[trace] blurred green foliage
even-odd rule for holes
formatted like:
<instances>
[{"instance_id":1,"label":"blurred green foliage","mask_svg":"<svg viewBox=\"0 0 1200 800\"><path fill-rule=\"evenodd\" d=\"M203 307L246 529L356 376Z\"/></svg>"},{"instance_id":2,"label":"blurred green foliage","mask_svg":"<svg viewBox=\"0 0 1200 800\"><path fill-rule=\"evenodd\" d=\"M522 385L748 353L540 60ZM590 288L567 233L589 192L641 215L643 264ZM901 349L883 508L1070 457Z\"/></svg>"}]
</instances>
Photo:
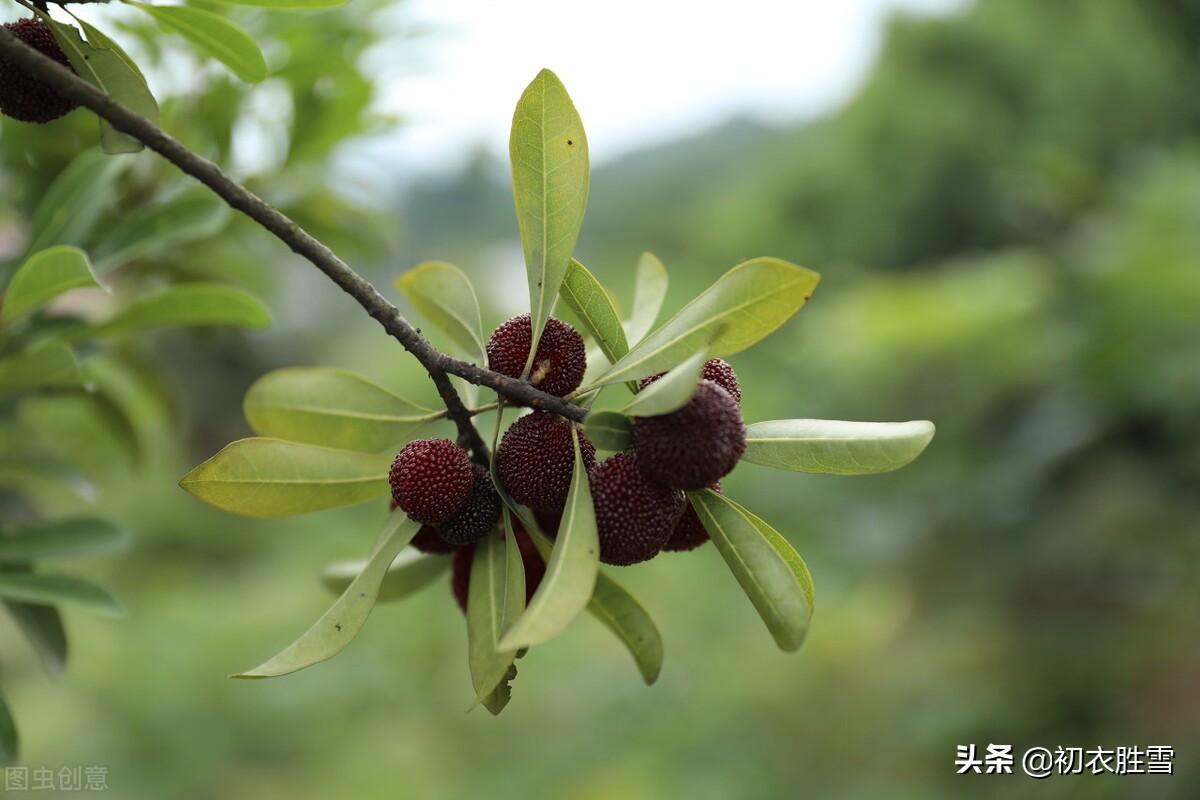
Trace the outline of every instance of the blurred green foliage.
<instances>
[{"instance_id":1,"label":"blurred green foliage","mask_svg":"<svg viewBox=\"0 0 1200 800\"><path fill-rule=\"evenodd\" d=\"M934 419L939 436L917 465L897 474L851 479L791 475L744 465L725 488L787 535L809 562L819 591L812 632L798 655L779 655L712 547L621 572L665 632L664 676L650 690L592 620L524 659L510 710L496 720L470 706L464 625L444 586L376 612L361 639L335 662L274 683L234 684L223 677L286 643L328 604L315 573L328 559L362 556L384 512L382 503L284 521L246 522L200 506L173 486L187 466L246 431L237 405L247 385L268 368L327 363L361 371L419 401L436 402L412 359L263 235L237 220L223 234L128 269L130 281L165 273L234 279L267 293L279 323L268 333L167 334L121 345L123 355L154 366L170 426L157 433L154 458L138 468L103 449L103 430L71 434L95 463L105 508L136 531L136 550L100 568L132 612L125 622L67 620L77 646L65 683L47 684L11 629L0 627L4 675L30 763L104 763L118 797L696 797L1194 797L1200 794L1199 583L1200 515L1200 96L1196 92L1200 7L1197 2L983 0L956 16L893 20L879 62L858 97L830 118L790 131L737 123L597 169L578 257L627 299L638 252L653 248L671 270L669 312L747 255L774 254L821 270L825 279L809 307L769 342L736 357L748 418ZM445 257L471 272L484 302L485 329L519 308L502 287L523 284L504 172L481 162L454 181L415 189L403 200L404 242L394 240L395 215L364 210L323 186L332 146L366 127L365 108L328 87L371 89L353 54L374 38L369 16L358 3L351 12L259 21L261 38L286 42L289 54L280 82L293 113L255 124L290 144L252 182L383 284L400 266ZM1177 776L955 777L954 746L972 742L1026 745L1174 745ZM43 132L4 123L1 226L19 221L95 127L78 112ZM220 76L163 103L166 125L224 162L248 103L246 88ZM170 171L143 153L119 182L110 209L116 215L179 185Z\"/></svg>"}]
</instances>

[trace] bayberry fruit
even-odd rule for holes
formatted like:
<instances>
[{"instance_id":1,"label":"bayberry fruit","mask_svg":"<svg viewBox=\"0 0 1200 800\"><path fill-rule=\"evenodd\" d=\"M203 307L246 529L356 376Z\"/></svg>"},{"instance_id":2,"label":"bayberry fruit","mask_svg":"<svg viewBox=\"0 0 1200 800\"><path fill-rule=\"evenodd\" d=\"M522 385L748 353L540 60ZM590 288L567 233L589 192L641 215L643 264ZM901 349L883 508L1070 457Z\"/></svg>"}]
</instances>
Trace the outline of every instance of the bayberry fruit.
<instances>
[{"instance_id":1,"label":"bayberry fruit","mask_svg":"<svg viewBox=\"0 0 1200 800\"><path fill-rule=\"evenodd\" d=\"M702 370L701 379L711 381L719 385L732 395L740 404L742 398L739 381L733 369L725 360L717 358L707 361ZM660 378L666 373L660 373L640 380L639 388L643 389Z\"/></svg>"},{"instance_id":2,"label":"bayberry fruit","mask_svg":"<svg viewBox=\"0 0 1200 800\"><path fill-rule=\"evenodd\" d=\"M522 558L525 576L526 602L530 600L543 579L545 572L545 565L532 540L524 530L518 526L514 532ZM452 564L451 587L457 603L462 611L466 613L469 596L470 572L476 547L476 543L456 550Z\"/></svg>"},{"instance_id":3,"label":"bayberry fruit","mask_svg":"<svg viewBox=\"0 0 1200 800\"><path fill-rule=\"evenodd\" d=\"M429 525L422 525L410 543L416 549L423 553L437 555L444 555L453 552L455 548L443 540L434 527ZM389 502L389 511L393 512L397 510L398 506L394 498Z\"/></svg>"},{"instance_id":4,"label":"bayberry fruit","mask_svg":"<svg viewBox=\"0 0 1200 800\"><path fill-rule=\"evenodd\" d=\"M573 475L574 453L571 431L572 423L548 412L535 411L515 421L506 432L495 454L497 474L501 484L512 499L518 503L539 511L559 511L564 507ZM589 471L595 463L595 448L580 430L578 433L583 464Z\"/></svg>"},{"instance_id":5,"label":"bayberry fruit","mask_svg":"<svg viewBox=\"0 0 1200 800\"><path fill-rule=\"evenodd\" d=\"M393 500L410 518L428 525L437 525L447 521L456 514L463 505L475 482L473 466L466 451L447 439L424 439L411 442L396 456L389 474Z\"/></svg>"},{"instance_id":6,"label":"bayberry fruit","mask_svg":"<svg viewBox=\"0 0 1200 800\"><path fill-rule=\"evenodd\" d=\"M685 509L666 544L663 548L664 551L675 552L692 551L709 541L710 536L704 527L692 505L688 502ZM708 487L714 491L721 493L720 483L716 483Z\"/></svg>"},{"instance_id":7,"label":"bayberry fruit","mask_svg":"<svg viewBox=\"0 0 1200 800\"><path fill-rule=\"evenodd\" d=\"M76 107L75 103L64 97L47 85L0 57L0 113L25 122L44 123L60 118ZM49 25L40 19L28 18L9 23L3 26L25 44L70 69L71 65L55 38Z\"/></svg>"},{"instance_id":8,"label":"bayberry fruit","mask_svg":"<svg viewBox=\"0 0 1200 800\"><path fill-rule=\"evenodd\" d=\"M633 449L638 453L638 466L648 478L670 488L686 490L696 490L707 487L732 471L745 450L746 432L739 405L731 394L712 381L700 380L692 399L682 408L666 415L636 418L633 427Z\"/></svg>"},{"instance_id":9,"label":"bayberry fruit","mask_svg":"<svg viewBox=\"0 0 1200 800\"><path fill-rule=\"evenodd\" d=\"M580 386L586 369L586 353L582 337L572 326L554 318L549 318L540 339L528 379L534 386L552 395L565 396ZM487 346L488 363L491 369L514 378L521 378L528 359L532 336L530 313L526 313L510 319L493 331Z\"/></svg>"},{"instance_id":10,"label":"bayberry fruit","mask_svg":"<svg viewBox=\"0 0 1200 800\"><path fill-rule=\"evenodd\" d=\"M501 509L501 501L494 487L490 472L481 466L473 465L475 477L473 486L462 507L450 520L438 528L441 538L451 546L458 547L478 541L493 529L500 517Z\"/></svg>"},{"instance_id":11,"label":"bayberry fruit","mask_svg":"<svg viewBox=\"0 0 1200 800\"><path fill-rule=\"evenodd\" d=\"M615 454L589 472L600 547L600 560L606 564L629 565L650 559L660 551L669 539L684 509L685 499L683 492L667 488L648 479L638 467L639 456L632 452Z\"/></svg>"}]
</instances>

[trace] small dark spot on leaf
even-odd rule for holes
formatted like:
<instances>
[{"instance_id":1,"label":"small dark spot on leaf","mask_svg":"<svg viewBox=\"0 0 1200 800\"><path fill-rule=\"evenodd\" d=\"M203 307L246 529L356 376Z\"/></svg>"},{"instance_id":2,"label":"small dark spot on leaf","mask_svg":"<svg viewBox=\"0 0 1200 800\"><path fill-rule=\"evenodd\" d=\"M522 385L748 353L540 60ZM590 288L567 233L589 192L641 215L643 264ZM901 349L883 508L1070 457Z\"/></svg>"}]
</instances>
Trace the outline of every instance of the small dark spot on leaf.
<instances>
[{"instance_id":1,"label":"small dark spot on leaf","mask_svg":"<svg viewBox=\"0 0 1200 800\"><path fill-rule=\"evenodd\" d=\"M568 146L572 146L573 145L573 141L569 139L567 141Z\"/></svg>"},{"instance_id":2,"label":"small dark spot on leaf","mask_svg":"<svg viewBox=\"0 0 1200 800\"><path fill-rule=\"evenodd\" d=\"M340 632L342 629L342 625L339 623L335 623L335 626L336 630Z\"/></svg>"},{"instance_id":3,"label":"small dark spot on leaf","mask_svg":"<svg viewBox=\"0 0 1200 800\"><path fill-rule=\"evenodd\" d=\"M361 597L365 597L365 593L364 592L360 592L359 596Z\"/></svg>"}]
</instances>

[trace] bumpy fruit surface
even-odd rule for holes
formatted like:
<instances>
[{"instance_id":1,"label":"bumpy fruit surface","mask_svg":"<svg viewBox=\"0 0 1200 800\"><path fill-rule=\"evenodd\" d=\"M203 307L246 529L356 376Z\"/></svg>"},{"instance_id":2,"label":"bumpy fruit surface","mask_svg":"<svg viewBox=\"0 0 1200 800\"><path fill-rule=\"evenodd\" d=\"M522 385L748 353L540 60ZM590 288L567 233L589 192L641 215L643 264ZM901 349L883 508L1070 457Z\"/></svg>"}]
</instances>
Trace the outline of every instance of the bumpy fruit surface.
<instances>
[{"instance_id":1,"label":"bumpy fruit surface","mask_svg":"<svg viewBox=\"0 0 1200 800\"><path fill-rule=\"evenodd\" d=\"M496 470L501 484L509 495L518 503L540 511L558 511L564 508L573 474L574 456L570 422L547 412L536 411L517 420L506 432L496 452ZM589 470L595 463L595 446L579 431L581 454L585 468Z\"/></svg>"},{"instance_id":2,"label":"bumpy fruit surface","mask_svg":"<svg viewBox=\"0 0 1200 800\"><path fill-rule=\"evenodd\" d=\"M710 536L701 522L697 513L689 501L684 511L674 529L663 550L671 552L681 552L694 550L710 540ZM722 488L718 482L708 488L720 493Z\"/></svg>"},{"instance_id":3,"label":"bumpy fruit surface","mask_svg":"<svg viewBox=\"0 0 1200 800\"><path fill-rule=\"evenodd\" d=\"M722 387L734 397L740 405L742 397L739 382L735 372L727 362L720 358L707 361L702 370L701 379L711 381ZM663 376L664 372L642 379L639 386L643 389Z\"/></svg>"},{"instance_id":4,"label":"bumpy fruit surface","mask_svg":"<svg viewBox=\"0 0 1200 800\"><path fill-rule=\"evenodd\" d=\"M562 397L578 388L586 370L586 353L582 337L571 325L550 317L540 339L529 377L529 382L545 392ZM521 377L528 358L532 338L530 313L510 318L493 332L487 346L488 363L492 370L516 378Z\"/></svg>"},{"instance_id":5,"label":"bumpy fruit surface","mask_svg":"<svg viewBox=\"0 0 1200 800\"><path fill-rule=\"evenodd\" d=\"M530 600L543 579L545 572L545 566L533 542L525 531L518 526L514 533L521 553L525 573L526 603ZM476 547L475 543L455 551L452 567L451 584L455 598L461 610L466 613L469 595L470 572Z\"/></svg>"},{"instance_id":6,"label":"bumpy fruit surface","mask_svg":"<svg viewBox=\"0 0 1200 800\"><path fill-rule=\"evenodd\" d=\"M44 123L57 119L75 108L76 104L60 95L50 87L21 70L15 65L0 59L0 113L25 122ZM71 68L67 58L54 37L50 25L39 19L27 18L3 26L23 42L66 67Z\"/></svg>"},{"instance_id":7,"label":"bumpy fruit surface","mask_svg":"<svg viewBox=\"0 0 1200 800\"><path fill-rule=\"evenodd\" d=\"M473 543L481 539L493 529L500 517L501 509L501 501L494 487L490 472L481 466L473 464L474 476L474 483L467 498L458 512L447 522L437 529L442 539L452 546L457 547Z\"/></svg>"},{"instance_id":8,"label":"bumpy fruit surface","mask_svg":"<svg viewBox=\"0 0 1200 800\"><path fill-rule=\"evenodd\" d=\"M732 471L745 450L746 432L739 405L732 395L712 381L701 380L691 400L680 410L660 416L636 418L633 428L633 449L637 452L639 467L647 477L667 487L691 491L707 487Z\"/></svg>"},{"instance_id":9,"label":"bumpy fruit surface","mask_svg":"<svg viewBox=\"0 0 1200 800\"><path fill-rule=\"evenodd\" d=\"M648 479L637 466L638 456L631 451L612 456L589 472L600 547L600 560L609 565L629 565L647 560L659 553L670 537L684 509L685 499L683 492L667 488Z\"/></svg>"},{"instance_id":10,"label":"bumpy fruit surface","mask_svg":"<svg viewBox=\"0 0 1200 800\"><path fill-rule=\"evenodd\" d=\"M456 548L443 540L434 526L422 525L411 541L411 545L422 553L434 555L444 555L452 553ZM399 507L393 497L389 504L389 511L393 512Z\"/></svg>"},{"instance_id":11,"label":"bumpy fruit surface","mask_svg":"<svg viewBox=\"0 0 1200 800\"><path fill-rule=\"evenodd\" d=\"M475 472L467 452L447 439L426 439L412 441L396 456L389 474L393 500L410 518L428 525L437 525L447 521L456 514L463 505L475 482Z\"/></svg>"}]
</instances>

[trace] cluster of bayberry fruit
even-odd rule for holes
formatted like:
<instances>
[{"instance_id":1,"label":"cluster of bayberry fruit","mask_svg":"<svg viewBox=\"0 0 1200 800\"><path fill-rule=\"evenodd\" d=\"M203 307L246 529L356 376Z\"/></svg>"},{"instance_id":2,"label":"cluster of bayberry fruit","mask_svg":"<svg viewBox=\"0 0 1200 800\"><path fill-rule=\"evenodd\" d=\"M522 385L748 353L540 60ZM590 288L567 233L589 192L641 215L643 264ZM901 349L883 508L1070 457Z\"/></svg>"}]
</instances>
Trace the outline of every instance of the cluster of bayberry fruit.
<instances>
[{"instance_id":1,"label":"cluster of bayberry fruit","mask_svg":"<svg viewBox=\"0 0 1200 800\"><path fill-rule=\"evenodd\" d=\"M76 104L64 97L42 82L0 57L0 113L21 121L39 123L44 123L60 118L75 108ZM51 27L45 22L36 18L26 18L2 26L24 43L69 69L71 65L55 38Z\"/></svg>"},{"instance_id":2,"label":"cluster of bayberry fruit","mask_svg":"<svg viewBox=\"0 0 1200 800\"><path fill-rule=\"evenodd\" d=\"M662 551L691 551L710 539L684 492L708 488L720 491L719 480L732 470L745 450L746 435L740 407L741 395L736 375L727 362L716 358L705 363L698 386L687 405L669 414L634 419L632 448L597 463L595 446L576 429L594 508L602 563L628 565L649 560ZM464 611L475 543L492 531L500 519L501 501L488 470L472 462L466 450L446 439L424 439L411 442L394 459L390 474L393 505L423 524L412 544L425 553L454 554L452 584ZM512 500L531 509L545 535L555 536L572 482L575 460L571 421L538 409L513 422L495 452L495 474ZM569 324L551 317L540 340L527 379L540 390L562 397L580 387L586 367L585 346L580 334ZM511 318L492 333L486 350L490 369L518 378L525 370L531 343L530 314ZM525 530L515 530L525 564L527 592L532 596L545 568ZM641 389L662 376L643 378Z\"/></svg>"}]
</instances>

